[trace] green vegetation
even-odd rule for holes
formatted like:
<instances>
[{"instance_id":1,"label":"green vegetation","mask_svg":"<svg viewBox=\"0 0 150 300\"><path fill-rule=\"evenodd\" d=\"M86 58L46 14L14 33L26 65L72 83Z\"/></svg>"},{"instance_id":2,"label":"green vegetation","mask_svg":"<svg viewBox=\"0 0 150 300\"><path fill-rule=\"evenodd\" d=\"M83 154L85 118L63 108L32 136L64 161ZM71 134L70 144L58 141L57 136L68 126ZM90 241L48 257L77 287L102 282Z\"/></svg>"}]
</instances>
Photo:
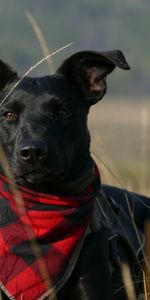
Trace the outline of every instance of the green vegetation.
<instances>
[{"instance_id":1,"label":"green vegetation","mask_svg":"<svg viewBox=\"0 0 150 300\"><path fill-rule=\"evenodd\" d=\"M126 56L128 61L132 68L130 72L117 71L112 77L110 81L110 88L111 94L121 94L148 95L150 91L149 78L149 60L150 40L149 36L150 20L149 16L150 6L149 0L138 1L136 0L111 0L113 1L105 0L64 0L66 1L58 0L29 0L25 1L17 0L0 0L0 23L1 45L1 57L18 69L21 74L23 72L43 56L42 51L35 35L25 15L25 11L29 10L37 20L43 31L49 47L50 51L54 50L71 41L75 42L73 46L63 52L55 57L55 65L58 66L59 62L73 52L83 49L94 49L98 50L115 49L122 49ZM46 64L37 69L36 75L48 72Z\"/></svg>"}]
</instances>

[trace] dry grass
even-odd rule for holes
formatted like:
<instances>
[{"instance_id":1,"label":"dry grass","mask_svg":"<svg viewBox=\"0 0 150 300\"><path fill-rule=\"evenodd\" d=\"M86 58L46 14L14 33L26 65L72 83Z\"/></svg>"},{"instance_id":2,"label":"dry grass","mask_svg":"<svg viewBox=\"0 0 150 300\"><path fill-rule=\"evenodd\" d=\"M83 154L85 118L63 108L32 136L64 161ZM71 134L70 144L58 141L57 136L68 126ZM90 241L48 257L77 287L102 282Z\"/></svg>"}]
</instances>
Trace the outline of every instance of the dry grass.
<instances>
[{"instance_id":1,"label":"dry grass","mask_svg":"<svg viewBox=\"0 0 150 300\"><path fill-rule=\"evenodd\" d=\"M41 64L51 57L55 55L68 47L72 45L73 42L72 42L68 44L67 44L50 54L45 57L44 57L35 64L28 69L16 83L12 88L2 100L0 104L1 107L3 104L9 96L22 81L26 76L27 76L36 68Z\"/></svg>"},{"instance_id":2,"label":"dry grass","mask_svg":"<svg viewBox=\"0 0 150 300\"><path fill-rule=\"evenodd\" d=\"M150 156L150 145L149 141L150 125L150 104L147 99L142 99L142 101L136 101L136 99L121 99L121 101L112 99L105 100L99 104L97 107L93 108L90 116L89 117L89 122L92 138L92 150L95 154L101 171L102 181L104 183L126 188L130 190L142 193L149 196L150 189L149 182L150 170L149 166ZM144 288L145 295L142 296L146 299L144 300L150 299L150 241L149 234L150 226L145 226L146 243L143 255L144 254L145 266L143 274ZM128 266L123 264L122 269L123 280L126 288L129 300L135 300L136 298ZM136 227L132 214L131 217L136 233L137 233ZM102 163L98 158L102 159Z\"/></svg>"},{"instance_id":3,"label":"dry grass","mask_svg":"<svg viewBox=\"0 0 150 300\"><path fill-rule=\"evenodd\" d=\"M149 182L150 170L149 166L150 156L150 144L149 142L150 124L149 118L150 114L150 104L146 99L142 99L142 101L138 101L135 99L121 99L121 101L112 99L105 99L94 107L93 107L89 116L89 123L92 139L92 150L98 154L114 172L117 176L119 180L126 188L149 195L150 189ZM118 184L107 170L101 165L101 170L103 181L108 184L118 185Z\"/></svg>"},{"instance_id":4,"label":"dry grass","mask_svg":"<svg viewBox=\"0 0 150 300\"><path fill-rule=\"evenodd\" d=\"M94 108L90 115L89 120L92 136L92 149L95 159L99 165L101 170L102 181L108 184L117 185L144 193L144 194L148 194L150 190L148 179L150 172L148 168L150 148L148 138L150 126L149 123L150 105L146 99L142 102L133 101L133 99L123 99L116 101L112 99L106 100L96 106L96 111ZM27 71L8 94L2 101L1 105L23 79L28 74L41 63L47 60L60 51L71 45L71 43L65 46L51 54L48 54L49 50L46 43L44 36L39 26L33 16L27 11L27 17L31 24L43 50L45 57ZM19 195L12 178L9 173L6 159L2 150L0 148L0 162L6 174L11 180L10 187L15 197L17 207L23 209L19 213L24 213L27 218L23 201L20 195ZM122 272L129 299L135 300L135 294L128 266L123 264L122 268ZM44 281L48 288L52 288L51 281L47 273L47 270L44 262L41 258L39 265L39 268ZM38 244L32 245L32 247L36 257L40 257ZM148 299L149 292L147 289L148 284L146 284L145 293L145 299ZM50 71L53 70L53 65L52 60L50 60L49 67ZM27 228L29 237L33 234L31 228ZM145 272L144 274L146 283L150 281ZM149 246L147 252L149 257ZM99 157L101 158L101 162L99 161Z\"/></svg>"},{"instance_id":5,"label":"dry grass","mask_svg":"<svg viewBox=\"0 0 150 300\"><path fill-rule=\"evenodd\" d=\"M27 18L29 21L34 31L41 46L43 53L44 57L46 57L50 54L50 50L49 49L43 33L37 21L31 13L32 12L27 11L25 12L27 17ZM52 74L56 71L55 70L54 64L52 58L53 57L48 57L50 58L46 60L47 66L48 64L49 73Z\"/></svg>"},{"instance_id":6,"label":"dry grass","mask_svg":"<svg viewBox=\"0 0 150 300\"><path fill-rule=\"evenodd\" d=\"M136 300L136 296L133 283L132 280L132 278L130 270L128 265L124 263L124 265L123 263L121 267L122 269L122 274L124 285L126 289L128 297L129 300Z\"/></svg>"}]
</instances>

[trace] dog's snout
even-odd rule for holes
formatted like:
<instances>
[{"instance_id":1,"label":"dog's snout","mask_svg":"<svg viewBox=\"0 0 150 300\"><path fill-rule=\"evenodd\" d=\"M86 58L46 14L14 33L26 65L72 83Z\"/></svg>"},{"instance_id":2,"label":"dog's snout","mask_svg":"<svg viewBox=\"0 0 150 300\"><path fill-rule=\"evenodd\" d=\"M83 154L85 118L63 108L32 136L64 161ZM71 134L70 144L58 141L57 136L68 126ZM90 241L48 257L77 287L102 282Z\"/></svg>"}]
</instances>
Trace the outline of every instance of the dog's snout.
<instances>
[{"instance_id":1,"label":"dog's snout","mask_svg":"<svg viewBox=\"0 0 150 300\"><path fill-rule=\"evenodd\" d=\"M33 163L33 164L46 157L47 151L46 152L46 147L38 146L37 147L32 145L30 145L25 147L24 147L21 149L19 154L21 161L28 163Z\"/></svg>"}]
</instances>

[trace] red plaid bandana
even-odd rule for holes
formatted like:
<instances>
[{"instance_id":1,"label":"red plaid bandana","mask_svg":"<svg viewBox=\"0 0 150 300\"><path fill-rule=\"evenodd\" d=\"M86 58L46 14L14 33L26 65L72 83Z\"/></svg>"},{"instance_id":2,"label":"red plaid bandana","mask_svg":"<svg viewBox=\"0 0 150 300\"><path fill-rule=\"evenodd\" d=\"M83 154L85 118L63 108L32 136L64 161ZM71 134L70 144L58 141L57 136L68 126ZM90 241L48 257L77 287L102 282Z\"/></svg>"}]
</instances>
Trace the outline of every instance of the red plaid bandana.
<instances>
[{"instance_id":1,"label":"red plaid bandana","mask_svg":"<svg viewBox=\"0 0 150 300\"><path fill-rule=\"evenodd\" d=\"M59 290L62 284L62 278L67 271L70 263L74 258L78 247L80 247L91 218L94 200L100 187L100 179L98 171L95 165L94 170L94 178L92 182L80 196L66 197L61 197L33 192L27 189L21 188L20 191L25 202L26 212L26 218L18 214L18 210L13 196L10 191L7 179L0 174L0 267L0 281L1 287L11 299L24 300L32 300L43 299L52 293L45 284L39 269L38 261L40 258L36 257L31 245L34 238L28 235L24 225L30 225L38 243L41 255L45 263L50 278L55 291Z\"/></svg>"}]
</instances>

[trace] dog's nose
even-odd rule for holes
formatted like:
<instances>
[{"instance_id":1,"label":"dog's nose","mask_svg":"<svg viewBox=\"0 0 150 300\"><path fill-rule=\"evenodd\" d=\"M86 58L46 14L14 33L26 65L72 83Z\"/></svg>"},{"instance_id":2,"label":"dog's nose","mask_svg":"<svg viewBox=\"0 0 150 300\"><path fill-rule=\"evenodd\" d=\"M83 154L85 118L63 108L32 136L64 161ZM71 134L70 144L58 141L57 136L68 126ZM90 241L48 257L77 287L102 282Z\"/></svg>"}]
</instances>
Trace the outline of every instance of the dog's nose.
<instances>
[{"instance_id":1,"label":"dog's nose","mask_svg":"<svg viewBox=\"0 0 150 300\"><path fill-rule=\"evenodd\" d=\"M46 157L47 152L45 147L39 146L38 147L31 145L33 146L28 146L24 147L21 149L19 154L21 161L29 163L29 162L31 163L35 163L40 160L41 160Z\"/></svg>"}]
</instances>

